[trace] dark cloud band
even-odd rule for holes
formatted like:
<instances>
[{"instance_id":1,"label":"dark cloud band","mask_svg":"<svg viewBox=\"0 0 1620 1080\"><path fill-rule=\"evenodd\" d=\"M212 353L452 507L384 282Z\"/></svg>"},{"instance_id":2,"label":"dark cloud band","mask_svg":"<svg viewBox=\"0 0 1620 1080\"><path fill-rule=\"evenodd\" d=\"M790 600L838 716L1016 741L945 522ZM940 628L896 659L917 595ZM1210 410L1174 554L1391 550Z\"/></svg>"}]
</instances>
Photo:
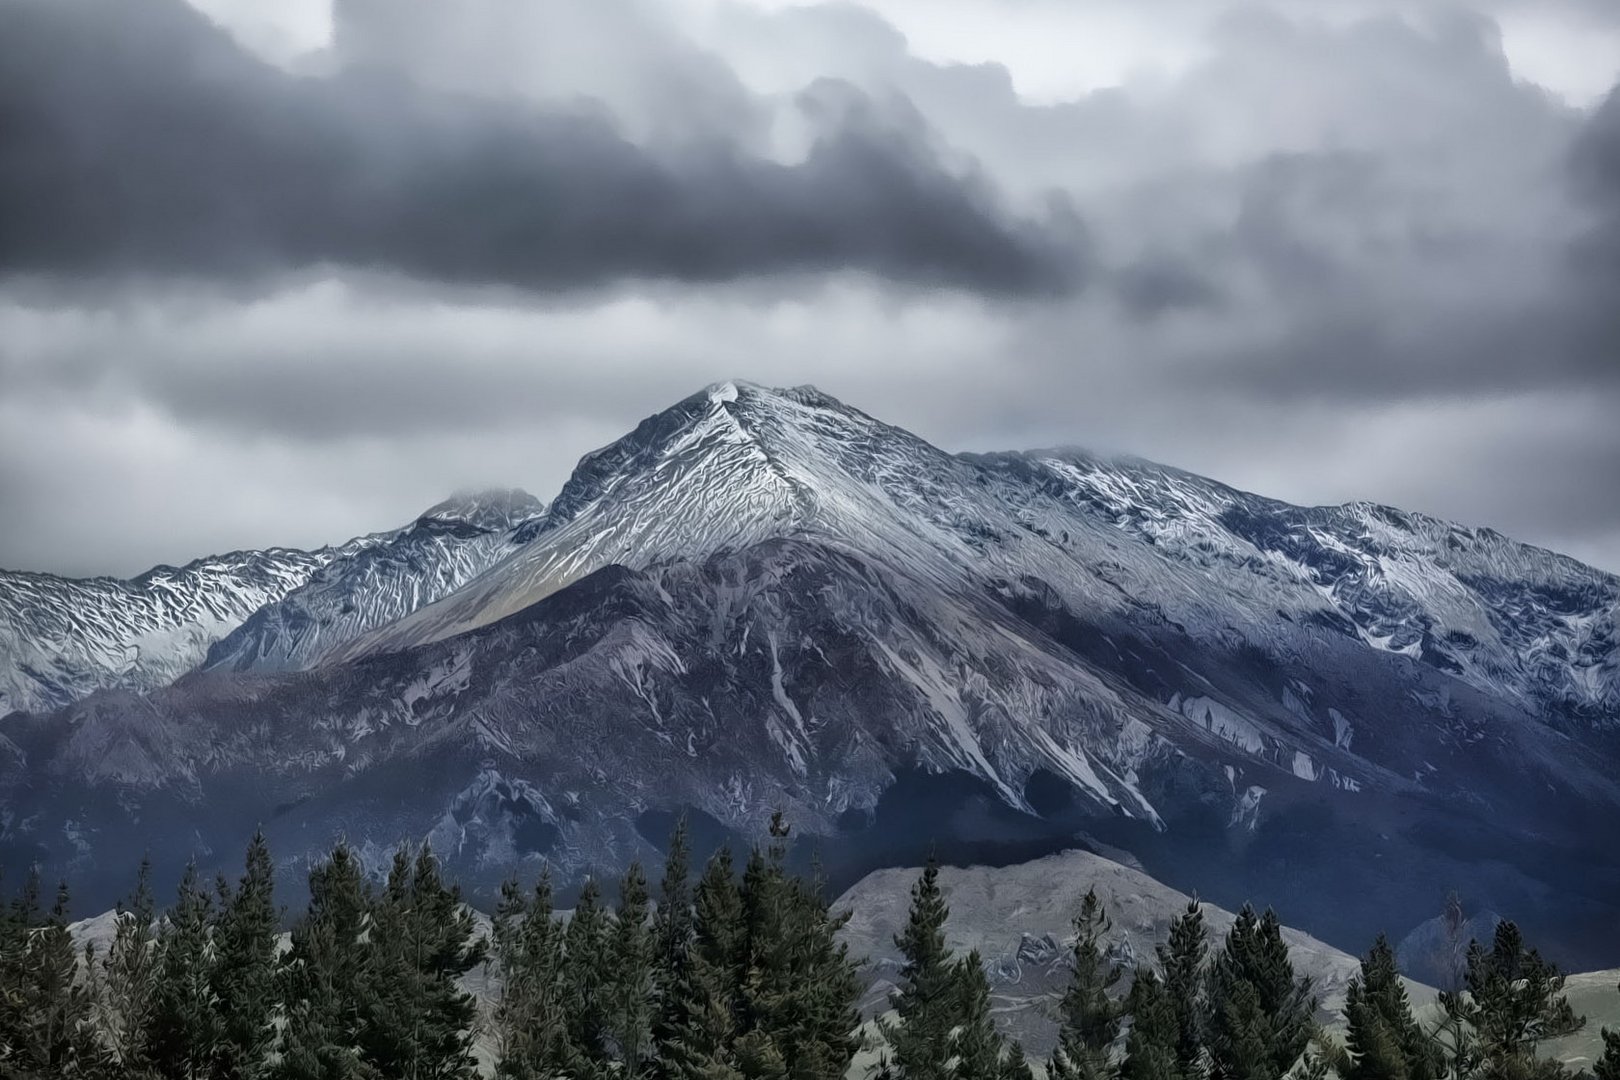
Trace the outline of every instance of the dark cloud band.
<instances>
[{"instance_id":1,"label":"dark cloud band","mask_svg":"<svg viewBox=\"0 0 1620 1080\"><path fill-rule=\"evenodd\" d=\"M425 90L393 73L348 71L326 78L297 77L257 61L179 0L11 0L0 40L0 89L6 137L0 141L0 266L9 271L66 278L147 275L252 277L327 263L395 272L426 280L556 291L630 277L718 283L756 275L854 270L909 284L954 286L996 294L1050 294L1071 291L1083 276L1077 226L1060 208L1049 220L1024 220L1005 210L985 180L946 169L922 139L901 137L872 110L843 110L797 164L776 163L720 141L656 153L625 140L600 110L567 113Z\"/></svg>"}]
</instances>

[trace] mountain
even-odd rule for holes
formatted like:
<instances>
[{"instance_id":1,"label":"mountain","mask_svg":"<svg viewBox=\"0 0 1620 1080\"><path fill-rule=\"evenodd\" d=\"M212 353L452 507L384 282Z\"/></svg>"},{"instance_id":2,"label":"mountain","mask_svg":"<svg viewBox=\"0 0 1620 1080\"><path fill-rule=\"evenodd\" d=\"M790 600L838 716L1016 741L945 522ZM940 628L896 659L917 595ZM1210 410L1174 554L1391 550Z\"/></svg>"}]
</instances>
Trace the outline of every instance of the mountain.
<instances>
[{"instance_id":1,"label":"mountain","mask_svg":"<svg viewBox=\"0 0 1620 1080\"><path fill-rule=\"evenodd\" d=\"M367 632L401 618L461 586L518 548L517 529L538 515L544 506L526 491L485 491L454 497L429 509L409 526L377 538L317 570L303 585L264 605L209 650L201 665L207 670L262 671L304 668L318 661L325 652Z\"/></svg>"},{"instance_id":2,"label":"mountain","mask_svg":"<svg viewBox=\"0 0 1620 1080\"><path fill-rule=\"evenodd\" d=\"M1168 944L1170 923L1187 909L1191 897L1165 886L1139 870L1089 852L1070 850L1011 866L941 867L938 881L950 914L944 928L946 945L959 957L977 949L984 962L998 1028L1017 1037L1031 1057L1048 1058L1055 1047L1060 1000L1072 977L1073 920L1088 890L1094 889L1112 922L1101 938L1109 958L1129 970L1139 963L1152 965L1157 947ZM872 872L837 898L832 909L852 913L841 934L853 955L868 958L861 972L868 985L861 1002L863 1014L880 1015L886 1011L904 961L894 941L908 923L911 888L920 874L920 868L892 868ZM1356 957L1285 925L1283 935L1296 973L1311 978L1319 1003L1318 1020L1331 1028L1343 1028L1346 989L1360 969ZM1234 913L1205 902L1203 910L1212 943L1220 943L1235 921Z\"/></svg>"},{"instance_id":3,"label":"mountain","mask_svg":"<svg viewBox=\"0 0 1620 1080\"><path fill-rule=\"evenodd\" d=\"M1246 630L1287 617L1330 621L1375 649L1413 656L1491 694L1507 695L1551 716L1601 723L1620 715L1620 586L1614 576L1504 537L1369 503L1307 509L1243 493L1198 476L1136 460L1103 460L1076 451L954 457L808 388L776 391L726 382L651 418L623 440L585 457L520 556L467 590L351 642L338 657L393 649L458 633L514 612L605 564L641 565L790 535L818 539L884 557L939 583L1012 584L1032 569L1067 598L1114 609L1156 604L1195 633L1219 634L1236 612Z\"/></svg>"},{"instance_id":4,"label":"mountain","mask_svg":"<svg viewBox=\"0 0 1620 1080\"><path fill-rule=\"evenodd\" d=\"M656 857L670 816L683 812L713 835L749 839L776 807L822 844L828 877L845 884L877 866L911 863L936 843L948 857L1005 863L1072 846L1131 853L1153 877L1232 907L1248 898L1276 904L1292 924L1353 950L1384 928L1398 936L1437 912L1447 889L1523 922L1557 954L1620 958L1620 849L1608 826L1620 804L1615 625L1620 580L1498 535L1374 506L1294 508L1168 468L1065 451L954 456L815 391L720 384L680 402L583 460L550 507L489 541L488 563L457 586L423 588L373 618L338 619L348 586L325 585L210 656L206 669L144 694L111 689L52 713L14 715L0 723L0 860L70 866L111 895L126 885L128 853L146 845L171 864L198 850L228 854L261 821L296 879L299 861L343 834L379 858L397 840L430 836L475 890L546 859L562 883ZM417 573L399 558L374 595L397 597Z\"/></svg>"},{"instance_id":5,"label":"mountain","mask_svg":"<svg viewBox=\"0 0 1620 1080\"><path fill-rule=\"evenodd\" d=\"M342 556L342 549L325 548L312 552L275 548L199 559L182 567L160 566L128 581L105 577L74 579L39 573L0 571L0 712L57 708L104 687L140 691L166 685L201 662L209 647L259 609L304 584L319 568Z\"/></svg>"},{"instance_id":6,"label":"mountain","mask_svg":"<svg viewBox=\"0 0 1620 1080\"><path fill-rule=\"evenodd\" d=\"M514 528L539 513L542 504L523 491L494 491L457 496L430 509L409 526L313 551L274 548L202 558L181 567L159 566L129 581L105 577L74 579L39 573L0 571L0 712L60 708L98 689L145 691L166 685L199 665L235 670L297 668L314 660L322 649L443 595L502 557Z\"/></svg>"}]
</instances>

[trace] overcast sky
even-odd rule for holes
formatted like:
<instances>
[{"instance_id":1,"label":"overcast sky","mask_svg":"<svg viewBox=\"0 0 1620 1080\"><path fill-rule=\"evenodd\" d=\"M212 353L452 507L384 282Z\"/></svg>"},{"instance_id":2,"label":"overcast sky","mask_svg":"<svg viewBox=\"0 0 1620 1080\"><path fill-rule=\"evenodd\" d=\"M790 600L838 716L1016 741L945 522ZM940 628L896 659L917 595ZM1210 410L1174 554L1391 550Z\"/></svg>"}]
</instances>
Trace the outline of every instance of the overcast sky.
<instances>
[{"instance_id":1,"label":"overcast sky","mask_svg":"<svg viewBox=\"0 0 1620 1080\"><path fill-rule=\"evenodd\" d=\"M704 384L733 376L773 385L808 383L955 451L1068 445L1135 453L1299 503L1370 499L1498 529L1620 571L1620 95L1620 5L1610 0L1276 0L874 0L827 4L729 0L0 0L0 567L120 575L233 547L326 543L400 524L457 488L519 485L549 500L580 455Z\"/></svg>"}]
</instances>

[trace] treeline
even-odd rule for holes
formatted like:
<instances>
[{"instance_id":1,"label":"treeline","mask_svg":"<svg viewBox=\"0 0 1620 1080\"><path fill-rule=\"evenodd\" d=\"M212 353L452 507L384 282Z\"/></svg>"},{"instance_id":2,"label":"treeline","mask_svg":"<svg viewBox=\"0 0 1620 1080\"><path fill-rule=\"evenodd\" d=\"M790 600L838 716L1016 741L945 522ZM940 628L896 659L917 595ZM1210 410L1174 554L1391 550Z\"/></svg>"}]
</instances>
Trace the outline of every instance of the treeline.
<instances>
[{"instance_id":1,"label":"treeline","mask_svg":"<svg viewBox=\"0 0 1620 1080\"><path fill-rule=\"evenodd\" d=\"M241 879L204 885L190 869L160 917L144 866L104 953L73 943L65 886L46 908L36 875L0 913L0 1076L10 1080L460 1080L481 1074L474 1043L483 1035L494 1075L511 1080L842 1080L863 1048L877 1052L867 1075L885 1080L1026 1080L1036 1073L1022 1046L997 1032L982 958L952 956L943 936L948 910L932 863L913 888L908 923L895 940L904 958L888 1015L873 1031L861 1024L859 962L837 938L849 915L832 913L817 882L786 870L787 828L779 816L740 869L723 849L694 875L684 826L673 835L656 899L638 866L627 871L612 902L587 881L569 918L556 915L547 877L528 890L508 882L485 936L428 849L398 851L384 883L373 885L353 851L341 845L309 874L309 903L281 950L270 855L261 835L250 843ZM1503 922L1489 947L1470 946L1458 988L1441 995L1441 1020L1424 1026L1414 1015L1386 939L1374 943L1348 993L1348 1033L1342 1044L1318 1028L1312 982L1293 971L1277 917L1245 908L1217 943L1196 901L1175 919L1153 962L1128 971L1107 952L1108 915L1093 891L1076 914L1069 986L1058 1005L1058 1046L1042 1069L1056 1080L1404 1080L1569 1080L1569 1068L1536 1055L1537 1044L1581 1025L1562 993L1563 978ZM485 1011L461 986L461 977L484 964L494 986ZM1620 1080L1620 1036L1606 1031L1597 1080Z\"/></svg>"}]
</instances>

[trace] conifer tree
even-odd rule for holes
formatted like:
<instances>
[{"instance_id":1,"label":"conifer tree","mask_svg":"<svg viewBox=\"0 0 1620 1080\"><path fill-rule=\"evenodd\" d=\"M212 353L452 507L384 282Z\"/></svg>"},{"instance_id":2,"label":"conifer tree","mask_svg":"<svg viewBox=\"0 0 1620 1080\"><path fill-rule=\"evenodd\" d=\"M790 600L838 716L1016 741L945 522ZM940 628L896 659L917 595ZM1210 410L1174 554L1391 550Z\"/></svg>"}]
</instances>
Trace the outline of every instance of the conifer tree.
<instances>
[{"instance_id":1,"label":"conifer tree","mask_svg":"<svg viewBox=\"0 0 1620 1080\"><path fill-rule=\"evenodd\" d=\"M661 881L653 932L655 953L653 975L655 1006L652 1030L653 1074L661 1080L669 1080L686 1072L688 1050L696 1041L706 997L697 983L694 898L690 880L687 822L684 816L678 820L670 838Z\"/></svg>"},{"instance_id":2,"label":"conifer tree","mask_svg":"<svg viewBox=\"0 0 1620 1080\"><path fill-rule=\"evenodd\" d=\"M1061 1003L1058 1044L1047 1073L1054 1080L1105 1080L1114 1072L1110 1051L1121 1030L1122 1008L1109 994L1121 977L1122 970L1107 959L1102 939L1112 925L1094 888L1089 889L1074 920L1076 938L1072 952L1071 978Z\"/></svg>"},{"instance_id":3,"label":"conifer tree","mask_svg":"<svg viewBox=\"0 0 1620 1080\"><path fill-rule=\"evenodd\" d=\"M891 1047L894 1070L902 1080L944 1080L949 1074L948 1065L951 1055L951 1033L960 1014L955 973L944 937L944 927L949 911L938 883L939 866L932 857L912 890L907 926L894 940L904 959L897 988L890 1001L898 1016L894 1022L883 1027Z\"/></svg>"},{"instance_id":4,"label":"conifer tree","mask_svg":"<svg viewBox=\"0 0 1620 1080\"><path fill-rule=\"evenodd\" d=\"M1307 1049L1295 1068L1288 1075L1291 1080L1327 1080L1332 1075L1328 1055L1316 1049Z\"/></svg>"},{"instance_id":5,"label":"conifer tree","mask_svg":"<svg viewBox=\"0 0 1620 1080\"><path fill-rule=\"evenodd\" d=\"M554 917L551 882L547 869L526 900L514 881L505 884L493 924L493 944L501 975L501 994L494 1017L499 1053L497 1076L505 1080L540 1080L561 1076L569 1061L569 1038L563 972L563 929Z\"/></svg>"},{"instance_id":6,"label":"conifer tree","mask_svg":"<svg viewBox=\"0 0 1620 1080\"><path fill-rule=\"evenodd\" d=\"M665 1007L674 1007L672 987L678 969L689 961L693 943L694 899L690 875L690 859L687 822L683 815L677 822L671 834L665 858L653 922L653 972L654 994L658 1004L654 1025L655 1033L667 1023Z\"/></svg>"},{"instance_id":7,"label":"conifer tree","mask_svg":"<svg viewBox=\"0 0 1620 1080\"><path fill-rule=\"evenodd\" d=\"M1131 1024L1120 1069L1121 1080L1185 1080L1181 1054L1182 1027L1177 1005L1156 973L1151 970L1138 970L1127 1000Z\"/></svg>"},{"instance_id":8,"label":"conifer tree","mask_svg":"<svg viewBox=\"0 0 1620 1080\"><path fill-rule=\"evenodd\" d=\"M594 879L588 879L583 886L565 932L565 977L570 1025L570 1045L576 1069L585 1073L605 1069L611 1059L608 1039L611 1027L611 987L608 980L611 951L608 917L602 906L600 887Z\"/></svg>"},{"instance_id":9,"label":"conifer tree","mask_svg":"<svg viewBox=\"0 0 1620 1080\"><path fill-rule=\"evenodd\" d=\"M158 959L156 941L154 902L150 886L151 866L149 859L142 859L133 896L115 906L115 933L102 967L97 1013L110 1061L122 1076L138 1076L149 1070L152 1064L148 1044L157 992Z\"/></svg>"},{"instance_id":10,"label":"conifer tree","mask_svg":"<svg viewBox=\"0 0 1620 1080\"><path fill-rule=\"evenodd\" d=\"M358 859L348 845L339 843L326 860L312 868L309 875L310 896L305 915L291 931L291 947L279 966L277 983L285 1009L285 1025L281 1035L280 1056L271 1074L278 1080L355 1080L376 1074L360 1058L361 1003L371 991L368 931L370 898Z\"/></svg>"},{"instance_id":11,"label":"conifer tree","mask_svg":"<svg viewBox=\"0 0 1620 1080\"><path fill-rule=\"evenodd\" d=\"M1207 1072L1207 1056L1204 1045L1208 1006L1205 990L1205 961L1208 951L1208 930L1199 901L1194 896L1183 913L1171 921L1168 941L1157 949L1164 995L1175 1018L1177 1031L1176 1048L1177 1068L1184 1080L1200 1080Z\"/></svg>"},{"instance_id":12,"label":"conifer tree","mask_svg":"<svg viewBox=\"0 0 1620 1080\"><path fill-rule=\"evenodd\" d=\"M784 945L778 933L784 912L781 865L772 865L775 845L774 838L771 848L753 848L743 871L739 892L743 926L737 1004L739 1032L755 1034L753 1044L769 1040L770 1013L776 1003L773 997L781 962L785 960ZM755 1044L750 1053L751 1058L763 1061L775 1060L779 1052Z\"/></svg>"},{"instance_id":13,"label":"conifer tree","mask_svg":"<svg viewBox=\"0 0 1620 1080\"><path fill-rule=\"evenodd\" d=\"M692 937L688 963L676 967L672 994L683 1005L669 1016L669 1026L658 1036L658 1075L674 1080L735 1080L742 1076L733 1049L736 1026L736 1005L741 995L739 974L743 947L743 914L730 851L723 848L709 860L694 892Z\"/></svg>"},{"instance_id":14,"label":"conifer tree","mask_svg":"<svg viewBox=\"0 0 1620 1080\"><path fill-rule=\"evenodd\" d=\"M1394 952L1386 936L1380 934L1362 963L1359 976L1351 981L1347 991L1346 1018L1348 1023L1347 1042L1350 1064L1342 1080L1439 1080L1445 1066L1438 1046L1417 1024L1397 968Z\"/></svg>"},{"instance_id":15,"label":"conifer tree","mask_svg":"<svg viewBox=\"0 0 1620 1080\"><path fill-rule=\"evenodd\" d=\"M31 882L16 913L8 969L6 1022L0 1056L6 1076L24 1080L44 1080L95 1075L103 1060L93 1027L93 1002L80 976L79 957L68 928L69 894L66 882L59 885L53 907L42 916L38 913L38 882ZM86 959L93 964L93 952Z\"/></svg>"},{"instance_id":16,"label":"conifer tree","mask_svg":"<svg viewBox=\"0 0 1620 1080\"><path fill-rule=\"evenodd\" d=\"M957 1027L952 1044L955 1060L952 1075L958 1080L1000 1080L1002 1039L995 1029L991 1016L989 987L980 954L975 950L956 965L956 976L959 1014Z\"/></svg>"},{"instance_id":17,"label":"conifer tree","mask_svg":"<svg viewBox=\"0 0 1620 1080\"><path fill-rule=\"evenodd\" d=\"M1596 1080L1620 1080L1620 1031L1605 1027L1600 1032L1604 1046L1603 1052L1591 1069Z\"/></svg>"},{"instance_id":18,"label":"conifer tree","mask_svg":"<svg viewBox=\"0 0 1620 1080\"><path fill-rule=\"evenodd\" d=\"M780 812L770 820L768 847L752 853L739 895L746 935L741 952L744 958L739 995L737 1057L745 1076L751 1068L770 1070L779 1059L794 1080L843 1077L854 1054L859 1020L852 1007L859 990L846 946L836 940L843 919L830 915L817 883L789 876L785 864L789 828Z\"/></svg>"},{"instance_id":19,"label":"conifer tree","mask_svg":"<svg viewBox=\"0 0 1620 1080\"><path fill-rule=\"evenodd\" d=\"M1251 906L1245 904L1211 966L1209 984L1209 1047L1212 1075L1219 1080L1275 1080L1295 1066L1314 1032L1315 1003L1309 978L1296 978L1276 915L1270 910L1258 917Z\"/></svg>"},{"instance_id":20,"label":"conifer tree","mask_svg":"<svg viewBox=\"0 0 1620 1080\"><path fill-rule=\"evenodd\" d=\"M621 881L619 902L609 942L610 983L609 988L609 1037L620 1065L618 1075L633 1080L641 1075L651 1044L651 1012L653 941L648 927L649 899L647 884L639 864L633 863Z\"/></svg>"},{"instance_id":21,"label":"conifer tree","mask_svg":"<svg viewBox=\"0 0 1620 1080\"><path fill-rule=\"evenodd\" d=\"M787 1005L778 1018L778 1040L792 1060L791 1075L797 1080L842 1080L860 1046L860 1016L855 1006L860 992L857 961L850 957L847 944L839 940L839 931L848 921L850 913L832 914L825 899L818 867L808 879L794 878L789 888L790 913L786 928L792 962Z\"/></svg>"},{"instance_id":22,"label":"conifer tree","mask_svg":"<svg viewBox=\"0 0 1620 1080\"><path fill-rule=\"evenodd\" d=\"M385 889L375 903L369 935L374 985L366 1001L360 1040L362 1058L384 1076L418 1080L470 1080L477 1072L471 1048L475 1003L454 981L483 959L482 943L474 940L472 915L461 904L459 889L445 884L429 845L424 844L413 859L404 847L397 851Z\"/></svg>"},{"instance_id":23,"label":"conifer tree","mask_svg":"<svg viewBox=\"0 0 1620 1080\"><path fill-rule=\"evenodd\" d=\"M196 866L189 863L177 891L176 899L159 930L157 941L157 981L147 1042L156 1072L174 1080L197 1080L210 1075L220 1037L211 979L213 948L211 940L212 907L209 895L199 884Z\"/></svg>"},{"instance_id":24,"label":"conifer tree","mask_svg":"<svg viewBox=\"0 0 1620 1080\"><path fill-rule=\"evenodd\" d=\"M221 885L218 915L213 932L214 961L210 968L210 978L219 1024L215 1071L218 1080L249 1080L261 1074L274 1034L276 951L280 920L273 898L273 866L263 831L256 831L247 849L244 873L233 891Z\"/></svg>"},{"instance_id":25,"label":"conifer tree","mask_svg":"<svg viewBox=\"0 0 1620 1080\"><path fill-rule=\"evenodd\" d=\"M750 1080L789 1080L789 1062L781 1050L765 1031L755 1028L745 1032L736 1039L732 1049L735 1066L723 1066L726 1073Z\"/></svg>"},{"instance_id":26,"label":"conifer tree","mask_svg":"<svg viewBox=\"0 0 1620 1080\"><path fill-rule=\"evenodd\" d=\"M795 950L792 897L784 867L787 828L779 812L770 823L770 841L764 849L755 847L745 868L739 894L745 930L738 1004L739 1058L745 1075L773 1073L779 1061L784 1074L793 1060L788 1046L784 1045L786 1019L792 1009Z\"/></svg>"},{"instance_id":27,"label":"conifer tree","mask_svg":"<svg viewBox=\"0 0 1620 1080\"><path fill-rule=\"evenodd\" d=\"M1016 1040L1009 1040L1009 1049L1006 1057L1002 1063L1000 1074L1002 1080L1034 1080L1034 1074L1021 1043Z\"/></svg>"},{"instance_id":28,"label":"conifer tree","mask_svg":"<svg viewBox=\"0 0 1620 1080\"><path fill-rule=\"evenodd\" d=\"M27 1024L27 994L28 983L27 946L31 932L42 923L42 914L39 903L40 883L38 867L33 867L18 894L0 909L0 1066L10 1068L23 1043L23 1032Z\"/></svg>"},{"instance_id":29,"label":"conifer tree","mask_svg":"<svg viewBox=\"0 0 1620 1080\"><path fill-rule=\"evenodd\" d=\"M746 931L741 892L736 881L733 858L729 848L722 848L709 861L695 891L694 910L694 950L699 970L723 998L728 1012L734 1011L740 992L741 974L745 961Z\"/></svg>"},{"instance_id":30,"label":"conifer tree","mask_svg":"<svg viewBox=\"0 0 1620 1080\"><path fill-rule=\"evenodd\" d=\"M1563 1076L1569 1071L1556 1062L1536 1058L1539 1042L1578 1030L1585 1020L1575 1014L1562 992L1564 980L1557 968L1525 945L1517 925L1509 921L1498 923L1489 951L1476 942L1469 946L1464 984L1467 993L1442 993L1440 1003L1458 1030L1472 1028L1473 1036L1454 1057L1453 1072L1464 1077L1474 1071L1483 1076L1508 1080Z\"/></svg>"}]
</instances>

